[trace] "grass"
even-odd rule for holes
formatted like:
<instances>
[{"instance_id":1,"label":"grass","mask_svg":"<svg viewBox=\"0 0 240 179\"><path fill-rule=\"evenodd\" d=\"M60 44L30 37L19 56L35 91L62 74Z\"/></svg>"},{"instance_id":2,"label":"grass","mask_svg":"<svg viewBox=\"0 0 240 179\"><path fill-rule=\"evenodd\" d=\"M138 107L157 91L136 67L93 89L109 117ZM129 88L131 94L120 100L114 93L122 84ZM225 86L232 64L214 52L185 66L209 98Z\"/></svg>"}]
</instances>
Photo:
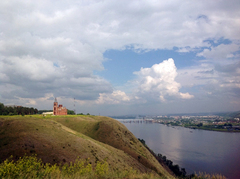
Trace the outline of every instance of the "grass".
<instances>
[{"instance_id":1,"label":"grass","mask_svg":"<svg viewBox=\"0 0 240 179\"><path fill-rule=\"evenodd\" d=\"M66 120L62 118L55 118L56 121L68 127L84 134L96 140L97 140L121 150L131 156L142 164L147 168L156 172L160 174L167 175L167 173L158 162L142 144L135 137L124 125L117 121L107 117L93 116L84 116L86 117L76 118L73 120Z\"/></svg>"},{"instance_id":2,"label":"grass","mask_svg":"<svg viewBox=\"0 0 240 179\"><path fill-rule=\"evenodd\" d=\"M118 178L124 178L126 177L131 178L132 174L136 175L137 173L136 171L132 170L125 172L120 173L114 172L109 171L109 167L107 162L97 162L96 166L94 169L87 159L83 160L78 159L73 163L61 165L57 165L45 164L39 159L34 155L32 156L24 156L23 158L19 158L16 162L10 158L5 160L4 162L0 164L0 178L107 178L111 177Z\"/></svg>"},{"instance_id":3,"label":"grass","mask_svg":"<svg viewBox=\"0 0 240 179\"><path fill-rule=\"evenodd\" d=\"M135 137L124 125L113 119L107 117L84 115L78 116L74 115L62 116L49 116L34 115L30 116L8 116L0 118L0 162L6 161L11 155L13 161L17 161L26 155L29 156L36 154L43 164L49 164L49 166L61 166L73 164L78 159L82 161L87 159L94 172L99 163L106 162L109 169L109 175L124 176L124 173L135 171L137 177L141 174L149 176L149 172L153 177L159 176L163 178L173 178L157 161L151 154ZM64 176L61 174L51 173L54 175L60 175L55 178L60 178ZM58 170L62 171L62 167ZM74 174L74 178L78 176Z\"/></svg>"},{"instance_id":4,"label":"grass","mask_svg":"<svg viewBox=\"0 0 240 179\"><path fill-rule=\"evenodd\" d=\"M228 179L226 177L220 174L211 174L203 173L199 172L201 173L195 174L196 175L192 178L195 179Z\"/></svg>"}]
</instances>

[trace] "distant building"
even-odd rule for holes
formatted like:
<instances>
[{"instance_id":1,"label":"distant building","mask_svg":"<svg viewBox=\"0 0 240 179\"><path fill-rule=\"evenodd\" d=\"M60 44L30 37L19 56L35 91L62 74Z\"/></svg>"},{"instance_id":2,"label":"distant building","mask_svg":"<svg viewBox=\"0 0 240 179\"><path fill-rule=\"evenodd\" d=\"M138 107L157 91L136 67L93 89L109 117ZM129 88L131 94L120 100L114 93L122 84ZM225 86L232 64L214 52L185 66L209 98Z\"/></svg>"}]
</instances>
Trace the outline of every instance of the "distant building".
<instances>
[{"instance_id":1,"label":"distant building","mask_svg":"<svg viewBox=\"0 0 240 179\"><path fill-rule=\"evenodd\" d=\"M42 115L44 116L49 115L53 115L53 112L43 112Z\"/></svg>"},{"instance_id":2,"label":"distant building","mask_svg":"<svg viewBox=\"0 0 240 179\"><path fill-rule=\"evenodd\" d=\"M55 99L53 107L53 115L67 115L67 111L66 107L63 107L63 105L59 104L59 106L56 98Z\"/></svg>"}]
</instances>

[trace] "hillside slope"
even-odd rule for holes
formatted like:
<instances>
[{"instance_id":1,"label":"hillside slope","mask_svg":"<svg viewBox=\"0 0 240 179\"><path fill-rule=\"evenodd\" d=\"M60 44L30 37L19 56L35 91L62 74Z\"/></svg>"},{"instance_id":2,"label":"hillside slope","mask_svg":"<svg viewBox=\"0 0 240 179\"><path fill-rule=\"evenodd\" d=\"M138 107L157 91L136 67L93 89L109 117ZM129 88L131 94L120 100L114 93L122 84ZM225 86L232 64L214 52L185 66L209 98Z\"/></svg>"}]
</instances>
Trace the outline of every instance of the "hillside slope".
<instances>
[{"instance_id":1,"label":"hillside slope","mask_svg":"<svg viewBox=\"0 0 240 179\"><path fill-rule=\"evenodd\" d=\"M51 117L31 116L20 116L14 117L8 117L0 118L0 161L4 160L12 155L16 159L25 155L35 154L46 163L60 163L73 162L78 157L89 160L94 165L98 161L107 161L111 170L115 171L120 170L125 170L132 168L141 172L147 172L154 171L164 177L169 178L173 178L157 161L149 152L124 125L113 119L105 117L93 116L55 116Z\"/></svg>"}]
</instances>

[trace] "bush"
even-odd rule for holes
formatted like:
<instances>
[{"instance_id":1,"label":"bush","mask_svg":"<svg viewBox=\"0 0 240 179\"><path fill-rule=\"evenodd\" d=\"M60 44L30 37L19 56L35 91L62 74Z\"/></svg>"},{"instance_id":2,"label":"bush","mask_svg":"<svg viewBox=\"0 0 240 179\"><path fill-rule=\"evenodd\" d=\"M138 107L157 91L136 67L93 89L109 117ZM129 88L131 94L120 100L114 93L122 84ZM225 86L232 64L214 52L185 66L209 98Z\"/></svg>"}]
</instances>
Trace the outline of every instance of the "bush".
<instances>
[{"instance_id":1,"label":"bush","mask_svg":"<svg viewBox=\"0 0 240 179\"><path fill-rule=\"evenodd\" d=\"M87 179L98 178L102 179L107 178L113 178L117 179L120 178L137 179L135 178L141 179L145 179L162 178L157 175L153 173L141 173L131 168L127 168L124 170L120 170L110 171L108 163L106 161L102 162L98 161L94 169L88 160L88 159L84 160L77 158L74 163L72 163L61 165L56 165L58 164L53 165L47 164L49 163L44 164L40 158L39 160L35 154L31 156L25 156L16 161L13 160L13 157L11 157L0 164L0 178L6 179L18 178L22 178L26 179L31 178L52 178L56 179L71 178L76 178L74 179L83 178Z\"/></svg>"},{"instance_id":2,"label":"bush","mask_svg":"<svg viewBox=\"0 0 240 179\"><path fill-rule=\"evenodd\" d=\"M84 160L76 159L77 160L73 163L61 165L57 165L43 164L42 160L38 159L36 155L31 155L33 156L25 156L16 161L14 161L12 157L11 157L0 164L0 178L83 178L81 177L90 178L100 178L108 175L108 163L106 162L100 162L98 161L94 171L92 167L92 166L88 161L88 159Z\"/></svg>"},{"instance_id":3,"label":"bush","mask_svg":"<svg viewBox=\"0 0 240 179\"><path fill-rule=\"evenodd\" d=\"M195 179L226 179L226 177L220 174L208 174L199 172L201 173L197 174L194 174L196 175L192 178Z\"/></svg>"},{"instance_id":4,"label":"bush","mask_svg":"<svg viewBox=\"0 0 240 179\"><path fill-rule=\"evenodd\" d=\"M108 164L105 160L105 162L100 162L98 161L95 169L95 173L98 177L102 177L108 174Z\"/></svg>"}]
</instances>

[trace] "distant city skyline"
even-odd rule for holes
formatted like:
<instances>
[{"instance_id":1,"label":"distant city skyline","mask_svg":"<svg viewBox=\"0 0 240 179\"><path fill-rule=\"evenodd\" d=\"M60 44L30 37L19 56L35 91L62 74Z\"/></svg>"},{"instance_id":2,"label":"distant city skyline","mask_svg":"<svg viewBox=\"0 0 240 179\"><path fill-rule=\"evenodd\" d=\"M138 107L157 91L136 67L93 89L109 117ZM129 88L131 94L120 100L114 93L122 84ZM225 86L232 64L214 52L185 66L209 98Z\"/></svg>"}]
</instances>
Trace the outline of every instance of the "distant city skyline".
<instances>
[{"instance_id":1,"label":"distant city skyline","mask_svg":"<svg viewBox=\"0 0 240 179\"><path fill-rule=\"evenodd\" d=\"M19 2L13 1L0 1L0 102L6 105L14 105L27 106L42 109L51 109L55 98L68 109L74 110L78 113L88 113L96 115L158 115L162 114L240 111L240 1L236 0L222 1L205 1L197 0L150 1L112 1L108 0L78 1L72 0L61 2L51 0L38 2L24 0Z\"/></svg>"}]
</instances>

